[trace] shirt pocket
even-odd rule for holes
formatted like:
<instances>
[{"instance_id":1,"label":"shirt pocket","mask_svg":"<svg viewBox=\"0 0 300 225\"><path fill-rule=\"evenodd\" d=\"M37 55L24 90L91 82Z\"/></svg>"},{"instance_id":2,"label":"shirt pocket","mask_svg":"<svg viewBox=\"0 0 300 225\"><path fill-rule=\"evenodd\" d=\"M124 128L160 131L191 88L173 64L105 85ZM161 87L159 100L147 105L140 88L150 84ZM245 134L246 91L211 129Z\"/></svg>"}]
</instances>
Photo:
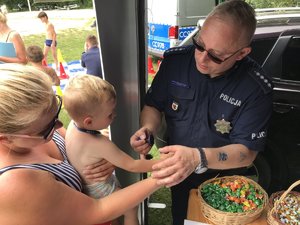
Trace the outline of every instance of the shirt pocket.
<instances>
[{"instance_id":1,"label":"shirt pocket","mask_svg":"<svg viewBox=\"0 0 300 225\"><path fill-rule=\"evenodd\" d=\"M195 103L194 98L195 94L195 90L191 88L187 88L174 86L170 86L169 89L169 95L167 105L167 107L165 111L167 117L172 120L178 122L183 121L183 122L187 120L195 107Z\"/></svg>"}]
</instances>

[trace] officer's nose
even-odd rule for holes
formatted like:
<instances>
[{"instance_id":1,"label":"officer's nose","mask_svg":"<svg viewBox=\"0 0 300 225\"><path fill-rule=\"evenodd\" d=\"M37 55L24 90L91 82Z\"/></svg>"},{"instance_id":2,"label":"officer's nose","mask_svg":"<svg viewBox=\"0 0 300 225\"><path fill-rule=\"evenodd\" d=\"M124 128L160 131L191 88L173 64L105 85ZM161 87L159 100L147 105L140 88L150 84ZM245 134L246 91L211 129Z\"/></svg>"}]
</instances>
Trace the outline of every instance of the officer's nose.
<instances>
[{"instance_id":1,"label":"officer's nose","mask_svg":"<svg viewBox=\"0 0 300 225\"><path fill-rule=\"evenodd\" d=\"M206 50L202 52L200 51L196 51L197 57L200 62L205 62L210 60L209 55L208 57L208 53Z\"/></svg>"}]
</instances>

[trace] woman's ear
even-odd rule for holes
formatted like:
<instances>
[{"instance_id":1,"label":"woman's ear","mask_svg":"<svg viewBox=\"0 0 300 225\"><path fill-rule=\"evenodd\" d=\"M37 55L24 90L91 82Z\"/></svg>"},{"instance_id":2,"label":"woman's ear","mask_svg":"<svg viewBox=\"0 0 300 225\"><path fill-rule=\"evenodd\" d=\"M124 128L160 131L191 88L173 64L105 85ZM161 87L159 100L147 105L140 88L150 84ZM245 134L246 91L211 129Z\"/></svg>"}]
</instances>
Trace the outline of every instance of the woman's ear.
<instances>
[{"instance_id":1,"label":"woman's ear","mask_svg":"<svg viewBox=\"0 0 300 225\"><path fill-rule=\"evenodd\" d=\"M251 52L252 48L249 46L244 48L240 51L240 52L237 58L238 61L243 59L245 57Z\"/></svg>"},{"instance_id":2,"label":"woman's ear","mask_svg":"<svg viewBox=\"0 0 300 225\"><path fill-rule=\"evenodd\" d=\"M10 143L12 142L6 137L7 136L2 135L0 135L0 143L7 143L5 144Z\"/></svg>"}]
</instances>

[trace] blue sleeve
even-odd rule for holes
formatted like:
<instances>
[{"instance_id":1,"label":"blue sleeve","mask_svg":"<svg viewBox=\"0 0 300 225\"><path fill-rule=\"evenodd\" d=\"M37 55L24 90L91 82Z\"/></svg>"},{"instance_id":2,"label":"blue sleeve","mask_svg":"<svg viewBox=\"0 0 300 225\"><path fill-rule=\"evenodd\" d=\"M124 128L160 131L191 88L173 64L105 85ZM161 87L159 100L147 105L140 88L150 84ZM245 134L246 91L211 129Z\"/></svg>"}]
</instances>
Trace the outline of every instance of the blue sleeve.
<instances>
[{"instance_id":1,"label":"blue sleeve","mask_svg":"<svg viewBox=\"0 0 300 225\"><path fill-rule=\"evenodd\" d=\"M85 68L86 67L85 62L85 55L86 55L84 51L81 56L81 66Z\"/></svg>"},{"instance_id":2,"label":"blue sleeve","mask_svg":"<svg viewBox=\"0 0 300 225\"><path fill-rule=\"evenodd\" d=\"M257 96L252 100L247 103L242 111L237 118L232 131L230 134L230 138L233 143L237 143L242 144L246 146L251 150L258 151L263 151L266 143L267 131L272 113L272 92L266 93L268 94L263 93Z\"/></svg>"}]
</instances>

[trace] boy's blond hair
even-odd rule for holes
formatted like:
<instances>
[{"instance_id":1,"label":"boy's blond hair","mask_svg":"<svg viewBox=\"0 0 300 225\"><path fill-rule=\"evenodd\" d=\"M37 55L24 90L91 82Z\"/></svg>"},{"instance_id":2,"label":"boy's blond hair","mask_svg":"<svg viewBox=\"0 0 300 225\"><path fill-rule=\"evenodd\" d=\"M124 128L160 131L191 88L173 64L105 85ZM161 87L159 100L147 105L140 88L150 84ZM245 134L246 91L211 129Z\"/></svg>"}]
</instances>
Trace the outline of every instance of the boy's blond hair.
<instances>
[{"instance_id":1,"label":"boy's blond hair","mask_svg":"<svg viewBox=\"0 0 300 225\"><path fill-rule=\"evenodd\" d=\"M86 75L78 75L70 79L65 89L63 98L64 100L64 106L68 113L71 118L76 121L84 118L92 113L96 107L95 106L99 105L112 99L116 99L116 93L114 87L108 82L96 76L90 75L84 74Z\"/></svg>"}]
</instances>

